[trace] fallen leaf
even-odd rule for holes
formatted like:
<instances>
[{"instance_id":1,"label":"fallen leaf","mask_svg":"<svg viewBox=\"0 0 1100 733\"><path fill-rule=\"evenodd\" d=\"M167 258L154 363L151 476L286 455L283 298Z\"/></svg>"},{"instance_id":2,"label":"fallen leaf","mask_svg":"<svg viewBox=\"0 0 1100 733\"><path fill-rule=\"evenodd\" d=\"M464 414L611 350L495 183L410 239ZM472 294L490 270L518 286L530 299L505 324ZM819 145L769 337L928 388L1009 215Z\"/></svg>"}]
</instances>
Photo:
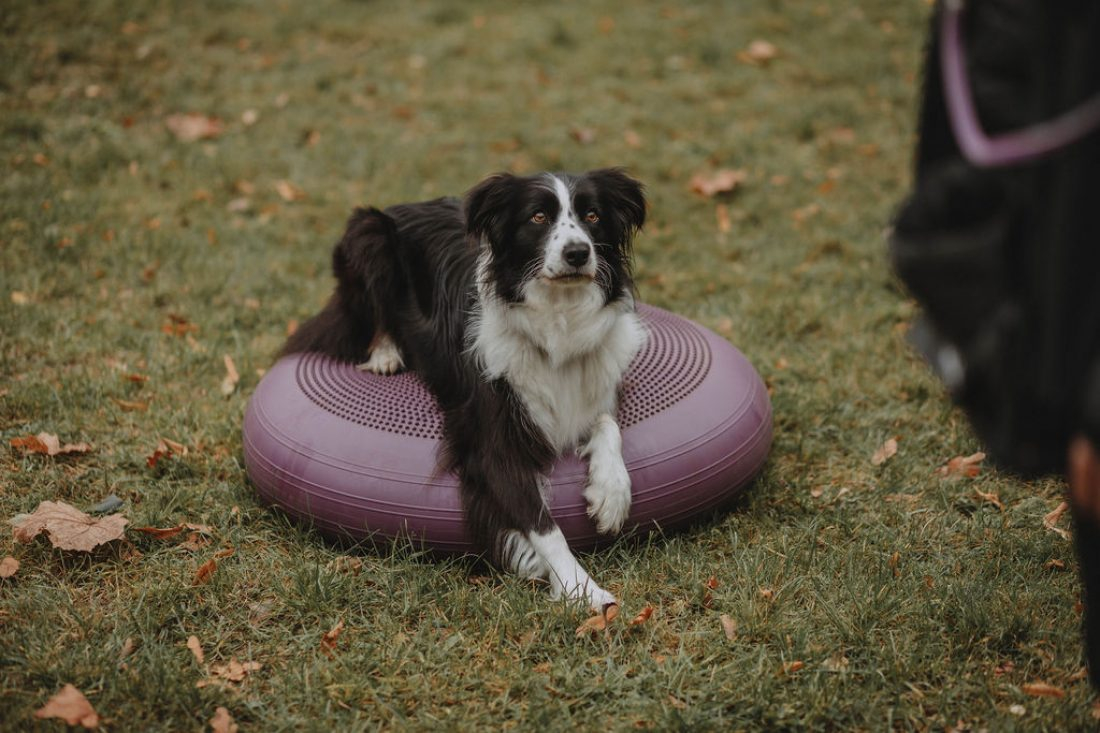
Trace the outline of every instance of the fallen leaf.
<instances>
[{"instance_id":1,"label":"fallen leaf","mask_svg":"<svg viewBox=\"0 0 1100 733\"><path fill-rule=\"evenodd\" d=\"M240 378L232 358L228 354L223 356L223 361L227 373L221 384L221 391L222 395L228 397L235 391Z\"/></svg>"},{"instance_id":2,"label":"fallen leaf","mask_svg":"<svg viewBox=\"0 0 1100 733\"><path fill-rule=\"evenodd\" d=\"M691 190L706 197L713 197L720 193L731 192L740 184L747 180L748 174L745 170L721 169L710 173L698 172L691 178L690 185Z\"/></svg>"},{"instance_id":3,"label":"fallen leaf","mask_svg":"<svg viewBox=\"0 0 1100 733\"><path fill-rule=\"evenodd\" d=\"M154 452L146 459L148 467L154 468L162 458L174 456L183 456L187 455L188 451L187 447L177 442L164 438L160 438Z\"/></svg>"},{"instance_id":4,"label":"fallen leaf","mask_svg":"<svg viewBox=\"0 0 1100 733\"><path fill-rule=\"evenodd\" d=\"M19 561L13 557L7 555L0 563L0 579L4 579L13 577L20 567Z\"/></svg>"},{"instance_id":5,"label":"fallen leaf","mask_svg":"<svg viewBox=\"0 0 1100 733\"><path fill-rule=\"evenodd\" d=\"M161 331L167 334L182 337L193 333L197 333L199 329L197 325L192 323L185 317L181 315L173 313L167 314L168 322L161 326Z\"/></svg>"},{"instance_id":6,"label":"fallen leaf","mask_svg":"<svg viewBox=\"0 0 1100 733\"><path fill-rule=\"evenodd\" d=\"M193 577L192 586L197 586L205 584L209 581L212 575L217 569L217 561L213 557L201 565L196 571Z\"/></svg>"},{"instance_id":7,"label":"fallen leaf","mask_svg":"<svg viewBox=\"0 0 1100 733\"><path fill-rule=\"evenodd\" d=\"M736 621L726 614L721 614L720 621L724 635L730 641L736 641L738 634L738 625Z\"/></svg>"},{"instance_id":8,"label":"fallen leaf","mask_svg":"<svg viewBox=\"0 0 1100 733\"><path fill-rule=\"evenodd\" d=\"M197 113L169 115L165 120L165 125L172 134L181 142L192 142L202 139L215 139L222 133L224 126L220 119Z\"/></svg>"},{"instance_id":9,"label":"fallen leaf","mask_svg":"<svg viewBox=\"0 0 1100 733\"><path fill-rule=\"evenodd\" d=\"M89 552L97 546L123 537L128 520L119 513L98 518L94 518L63 502L42 501L35 511L14 528L14 536L17 541L28 543L45 530L52 545L59 549Z\"/></svg>"},{"instance_id":10,"label":"fallen leaf","mask_svg":"<svg viewBox=\"0 0 1100 733\"><path fill-rule=\"evenodd\" d=\"M286 180L279 180L274 184L274 188L282 199L288 203L304 199L308 196L303 190Z\"/></svg>"},{"instance_id":11,"label":"fallen leaf","mask_svg":"<svg viewBox=\"0 0 1100 733\"><path fill-rule=\"evenodd\" d=\"M130 656L136 650L136 645L132 637L127 637L124 641L119 653L120 659L124 659Z\"/></svg>"},{"instance_id":12,"label":"fallen leaf","mask_svg":"<svg viewBox=\"0 0 1100 733\"><path fill-rule=\"evenodd\" d=\"M635 626L643 624L652 616L654 609L652 606L647 604L628 624L630 626Z\"/></svg>"},{"instance_id":13,"label":"fallen leaf","mask_svg":"<svg viewBox=\"0 0 1100 733\"><path fill-rule=\"evenodd\" d=\"M221 706L216 708L214 717L208 722L213 733L237 733L238 729L238 725L225 707Z\"/></svg>"},{"instance_id":14,"label":"fallen leaf","mask_svg":"<svg viewBox=\"0 0 1100 733\"><path fill-rule=\"evenodd\" d=\"M897 453L898 449L898 441L894 438L889 438L875 451L871 459L872 465L878 466L883 464Z\"/></svg>"},{"instance_id":15,"label":"fallen leaf","mask_svg":"<svg viewBox=\"0 0 1100 733\"><path fill-rule=\"evenodd\" d=\"M1059 570L1064 570L1066 566L1065 567L1065 562L1059 559L1052 559L1045 563L1044 567L1048 569Z\"/></svg>"},{"instance_id":16,"label":"fallen leaf","mask_svg":"<svg viewBox=\"0 0 1100 733\"><path fill-rule=\"evenodd\" d=\"M344 628L344 623L341 618L332 629L322 635L321 642L321 650L331 657L333 653L336 649L337 641Z\"/></svg>"},{"instance_id":17,"label":"fallen leaf","mask_svg":"<svg viewBox=\"0 0 1100 733\"><path fill-rule=\"evenodd\" d=\"M975 489L975 495L982 501L990 503L997 507L1001 512L1005 511L1005 506L1001 501L995 492L984 492L978 489Z\"/></svg>"},{"instance_id":18,"label":"fallen leaf","mask_svg":"<svg viewBox=\"0 0 1100 733\"><path fill-rule=\"evenodd\" d=\"M803 661L799 660L796 660L782 665L782 673L786 675L794 674L803 669L805 665Z\"/></svg>"},{"instance_id":19,"label":"fallen leaf","mask_svg":"<svg viewBox=\"0 0 1100 733\"><path fill-rule=\"evenodd\" d=\"M981 463L986 456L983 452L977 452L967 456L960 456L952 458L943 466L936 469L936 473L941 476L948 477L963 477L972 478L978 476L981 471Z\"/></svg>"},{"instance_id":20,"label":"fallen leaf","mask_svg":"<svg viewBox=\"0 0 1100 733\"><path fill-rule=\"evenodd\" d=\"M111 398L121 410L125 412L142 411L146 411L149 406L148 402L135 401L125 400L117 398Z\"/></svg>"},{"instance_id":21,"label":"fallen leaf","mask_svg":"<svg viewBox=\"0 0 1100 733\"><path fill-rule=\"evenodd\" d=\"M1037 697L1046 697L1061 698L1065 696L1065 692L1060 688L1045 682L1039 681L1021 685L1021 689L1026 695Z\"/></svg>"},{"instance_id":22,"label":"fallen leaf","mask_svg":"<svg viewBox=\"0 0 1100 733\"><path fill-rule=\"evenodd\" d=\"M146 383L149 379L147 375L136 373L130 373L122 375L122 378L128 381L140 384Z\"/></svg>"},{"instance_id":23,"label":"fallen leaf","mask_svg":"<svg viewBox=\"0 0 1100 733\"><path fill-rule=\"evenodd\" d=\"M67 684L49 700L44 707L34 712L34 716L39 719L58 718L63 720L69 725L80 725L88 729L96 729L99 725L99 716L85 696L75 687L71 684Z\"/></svg>"},{"instance_id":24,"label":"fallen leaf","mask_svg":"<svg viewBox=\"0 0 1100 733\"><path fill-rule=\"evenodd\" d=\"M191 651L197 661L200 665L204 663L205 655L200 641L197 636L193 635L188 637L186 644L187 648Z\"/></svg>"},{"instance_id":25,"label":"fallen leaf","mask_svg":"<svg viewBox=\"0 0 1100 733\"><path fill-rule=\"evenodd\" d=\"M242 682L247 675L262 668L262 664L257 662L246 662L242 664L234 658L228 664L222 665L212 665L211 670L215 676L234 682Z\"/></svg>"},{"instance_id":26,"label":"fallen leaf","mask_svg":"<svg viewBox=\"0 0 1100 733\"><path fill-rule=\"evenodd\" d=\"M835 672L840 672L846 670L849 665L849 660L841 651L827 658L821 665L826 671Z\"/></svg>"},{"instance_id":27,"label":"fallen leaf","mask_svg":"<svg viewBox=\"0 0 1100 733\"><path fill-rule=\"evenodd\" d=\"M363 566L363 562L360 558L348 556L340 556L335 558L326 565L327 569L334 572L350 573L356 575L361 573Z\"/></svg>"},{"instance_id":28,"label":"fallen leaf","mask_svg":"<svg viewBox=\"0 0 1100 733\"><path fill-rule=\"evenodd\" d=\"M1042 523L1044 527L1059 534L1063 539L1070 540L1070 532L1056 526L1059 520L1069 507L1068 503L1063 501L1052 511L1043 517Z\"/></svg>"},{"instance_id":29,"label":"fallen leaf","mask_svg":"<svg viewBox=\"0 0 1100 733\"><path fill-rule=\"evenodd\" d=\"M10 296L11 302L16 305L26 305L30 302L30 298L26 293L19 291L11 291Z\"/></svg>"},{"instance_id":30,"label":"fallen leaf","mask_svg":"<svg viewBox=\"0 0 1100 733\"><path fill-rule=\"evenodd\" d=\"M747 48L737 54L737 58L743 62L753 65L761 66L765 65L778 56L778 50L775 45L765 40L758 39L751 42Z\"/></svg>"},{"instance_id":31,"label":"fallen leaf","mask_svg":"<svg viewBox=\"0 0 1100 733\"><path fill-rule=\"evenodd\" d=\"M759 588L758 593L763 600L770 601L774 598L774 590L770 588Z\"/></svg>"},{"instance_id":32,"label":"fallen leaf","mask_svg":"<svg viewBox=\"0 0 1100 733\"><path fill-rule=\"evenodd\" d=\"M575 635L578 637L606 630L607 626L618 614L619 610L617 604L610 604L605 611L587 618L576 630Z\"/></svg>"},{"instance_id":33,"label":"fallen leaf","mask_svg":"<svg viewBox=\"0 0 1100 733\"><path fill-rule=\"evenodd\" d=\"M636 149L642 148L643 140L639 133L631 129L624 130L624 141L629 148Z\"/></svg>"},{"instance_id":34,"label":"fallen leaf","mask_svg":"<svg viewBox=\"0 0 1100 733\"><path fill-rule=\"evenodd\" d=\"M69 443L62 445L56 435L40 431L38 435L13 438L9 441L11 446L27 453L36 453L51 456L71 454L83 454L92 450L92 446L85 442L73 444Z\"/></svg>"},{"instance_id":35,"label":"fallen leaf","mask_svg":"<svg viewBox=\"0 0 1100 733\"><path fill-rule=\"evenodd\" d=\"M161 540L170 539L178 535L185 529L184 524L179 526L167 528L160 528L149 526L131 528L135 531L143 533L155 539Z\"/></svg>"},{"instance_id":36,"label":"fallen leaf","mask_svg":"<svg viewBox=\"0 0 1100 733\"><path fill-rule=\"evenodd\" d=\"M222 559L230 557L235 554L235 549L231 547L227 547L220 550L214 553L213 557L216 559Z\"/></svg>"}]
</instances>

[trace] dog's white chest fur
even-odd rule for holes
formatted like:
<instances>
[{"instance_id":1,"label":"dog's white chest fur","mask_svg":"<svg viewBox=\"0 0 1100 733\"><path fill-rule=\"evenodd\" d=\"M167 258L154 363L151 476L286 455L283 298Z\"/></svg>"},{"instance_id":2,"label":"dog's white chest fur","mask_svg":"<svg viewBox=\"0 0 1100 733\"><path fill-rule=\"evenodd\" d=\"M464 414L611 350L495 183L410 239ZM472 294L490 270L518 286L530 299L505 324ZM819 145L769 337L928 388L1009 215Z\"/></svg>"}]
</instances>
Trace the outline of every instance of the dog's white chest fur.
<instances>
[{"instance_id":1,"label":"dog's white chest fur","mask_svg":"<svg viewBox=\"0 0 1100 733\"><path fill-rule=\"evenodd\" d=\"M483 300L473 328L473 350L488 378L506 378L522 401L529 415L558 452L574 447L589 434L598 416L615 411L619 386L624 372L645 341L646 333L629 300L605 306L603 292L593 287L563 287L534 281L528 285L524 303L508 305L491 298Z\"/></svg>"}]
</instances>

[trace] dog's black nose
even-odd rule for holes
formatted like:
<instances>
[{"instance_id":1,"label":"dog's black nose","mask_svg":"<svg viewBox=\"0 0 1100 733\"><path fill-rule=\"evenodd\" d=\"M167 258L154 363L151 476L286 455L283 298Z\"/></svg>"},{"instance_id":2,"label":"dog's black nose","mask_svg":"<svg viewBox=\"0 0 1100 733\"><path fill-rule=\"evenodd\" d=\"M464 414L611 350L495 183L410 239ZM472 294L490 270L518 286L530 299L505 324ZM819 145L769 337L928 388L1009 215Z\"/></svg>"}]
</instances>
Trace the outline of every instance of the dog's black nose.
<instances>
[{"instance_id":1,"label":"dog's black nose","mask_svg":"<svg viewBox=\"0 0 1100 733\"><path fill-rule=\"evenodd\" d=\"M584 265L588 262L590 255L590 249L588 244L583 242L573 242L566 245L563 250L563 257L568 264L574 267L580 267Z\"/></svg>"}]
</instances>

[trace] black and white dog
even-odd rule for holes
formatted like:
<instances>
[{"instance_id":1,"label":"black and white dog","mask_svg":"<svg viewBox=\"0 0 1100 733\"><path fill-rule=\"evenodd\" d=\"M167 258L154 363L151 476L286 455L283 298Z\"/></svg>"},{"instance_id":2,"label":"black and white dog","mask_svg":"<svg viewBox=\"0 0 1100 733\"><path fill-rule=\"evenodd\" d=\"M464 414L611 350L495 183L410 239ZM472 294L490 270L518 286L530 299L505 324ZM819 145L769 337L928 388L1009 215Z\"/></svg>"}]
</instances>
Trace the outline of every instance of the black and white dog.
<instances>
[{"instance_id":1,"label":"black and white dog","mask_svg":"<svg viewBox=\"0 0 1100 733\"><path fill-rule=\"evenodd\" d=\"M631 266L631 240L646 218L642 186L619 169L600 169L583 174L493 175L473 188L462 201L452 198L354 212L332 258L338 287L327 306L289 338L283 352L315 351L360 364L360 368L385 375L407 367L419 375L436 397L444 415L443 465L460 477L467 527L498 565L525 576L549 580L554 596L585 600L598 611L615 602L615 597L598 586L577 562L546 508L547 475L557 455L576 448L590 463L585 495L589 514L602 534L619 532L631 506L630 479L622 459L620 433L615 416L622 375L647 336L635 312Z\"/></svg>"}]
</instances>

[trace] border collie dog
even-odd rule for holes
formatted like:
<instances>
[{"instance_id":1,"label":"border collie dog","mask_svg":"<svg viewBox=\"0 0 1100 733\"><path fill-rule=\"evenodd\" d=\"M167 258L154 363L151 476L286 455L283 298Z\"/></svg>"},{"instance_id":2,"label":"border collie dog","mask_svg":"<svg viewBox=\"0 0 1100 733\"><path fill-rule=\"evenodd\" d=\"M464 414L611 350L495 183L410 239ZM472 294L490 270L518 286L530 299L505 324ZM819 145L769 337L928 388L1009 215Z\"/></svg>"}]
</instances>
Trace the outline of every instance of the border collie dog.
<instances>
[{"instance_id":1,"label":"border collie dog","mask_svg":"<svg viewBox=\"0 0 1100 733\"><path fill-rule=\"evenodd\" d=\"M641 184L618 169L601 169L578 175L544 173L528 177L497 173L474 187L463 200L447 198L418 203L355 210L332 257L337 289L323 310L301 326L284 347L284 353L314 351L355 363L369 372L387 375L406 368L416 373L436 397L445 419L441 464L460 478L467 528L496 564L524 576L548 580L554 597L582 600L601 612L616 599L598 586L575 559L547 509L548 474L557 455L575 448L589 462L584 498L600 533L618 533L631 507L630 479L621 456L621 436L615 417L622 375L645 341L646 332L635 312L630 256L633 236L644 223L646 205Z\"/></svg>"}]
</instances>

